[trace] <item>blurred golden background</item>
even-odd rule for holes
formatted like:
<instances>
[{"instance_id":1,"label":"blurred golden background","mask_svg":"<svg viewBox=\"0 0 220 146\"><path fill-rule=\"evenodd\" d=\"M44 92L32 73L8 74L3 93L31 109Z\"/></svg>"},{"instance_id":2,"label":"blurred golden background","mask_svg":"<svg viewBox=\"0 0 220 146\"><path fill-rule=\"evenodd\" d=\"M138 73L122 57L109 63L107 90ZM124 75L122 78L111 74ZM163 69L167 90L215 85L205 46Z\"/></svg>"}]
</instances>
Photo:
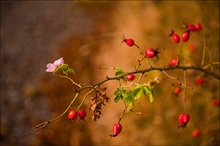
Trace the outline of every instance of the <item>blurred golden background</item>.
<instances>
[{"instance_id":1,"label":"blurred golden background","mask_svg":"<svg viewBox=\"0 0 220 146\"><path fill-rule=\"evenodd\" d=\"M219 61L219 1L99 1L94 2L84 1L1 1L1 145L124 145L219 145L219 107L214 107L210 104L212 99L219 99L219 81L209 76L204 76L205 83L199 87L194 80L202 73L197 71L187 71L187 81L189 86L193 87L193 90L187 90L187 112L192 116L189 123L185 129L178 128L178 115L184 111L183 102L184 93L182 91L177 97L172 93L171 86L175 81L158 72L151 72L141 80L145 83L157 76L160 80L155 90L155 100L152 104L143 96L135 106L133 110L142 112L143 116L133 113L126 114L122 120L123 130L116 138L107 137L112 133L112 125L117 122L124 107L122 102L114 103L114 92L118 87L118 82L110 81L104 84L107 88L107 94L111 101L102 109L102 116L97 122L91 122L91 113L86 118L86 125L81 122L71 121L65 116L33 135L27 136L26 133L31 131L37 124L55 117L64 111L74 96L73 87L69 81L55 77L51 74L45 72L47 63L63 57L66 63L75 70L76 75L71 77L78 83L85 85L96 83L104 80L106 76L114 76L115 71L110 69L104 70L98 67L115 67L120 66L126 71L132 71L140 58L138 51L135 47L128 47L125 43L121 45L122 33L127 37L133 39L143 52L150 47L164 49L159 55L160 59L157 63L152 64L156 67L164 67L169 65L170 60L176 57L180 44L176 44L168 37L172 29L180 35L184 30L183 23L201 23L203 27L202 32L193 33L189 41L183 45L183 65L200 65L204 43L204 34L207 45L207 55L205 63L209 63L211 58L215 61ZM168 73L183 80L183 71L175 70ZM195 129L201 129L201 137L193 138L191 133ZM71 109L77 108L80 103L78 99ZM197 47L192 50L188 49L191 44ZM147 63L142 65L141 69L148 68ZM88 107L90 101L86 101L83 107ZM214 68L215 73L219 75L219 68Z\"/></svg>"}]
</instances>

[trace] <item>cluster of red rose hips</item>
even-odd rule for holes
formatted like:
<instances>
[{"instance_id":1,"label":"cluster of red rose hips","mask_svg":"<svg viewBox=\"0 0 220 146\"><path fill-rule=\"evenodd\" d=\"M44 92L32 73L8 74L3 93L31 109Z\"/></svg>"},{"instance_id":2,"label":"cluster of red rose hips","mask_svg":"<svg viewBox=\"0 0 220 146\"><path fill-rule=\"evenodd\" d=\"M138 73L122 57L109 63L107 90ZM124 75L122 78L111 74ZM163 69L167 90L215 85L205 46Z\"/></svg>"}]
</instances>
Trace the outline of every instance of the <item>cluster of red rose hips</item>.
<instances>
[{"instance_id":1,"label":"cluster of red rose hips","mask_svg":"<svg viewBox=\"0 0 220 146\"><path fill-rule=\"evenodd\" d=\"M81 110L78 111L78 112L75 110L70 110L68 114L68 119L73 120L77 118L78 116L81 120L85 120L83 119L85 118L87 114L85 110L83 109ZM112 137L116 137L122 130L122 125L119 123L115 123L113 126L113 135L109 135Z\"/></svg>"},{"instance_id":2,"label":"cluster of red rose hips","mask_svg":"<svg viewBox=\"0 0 220 146\"><path fill-rule=\"evenodd\" d=\"M83 109L84 110L79 110L78 112L75 110L70 110L68 115L68 119L73 120L77 118L78 117L83 120L84 120L84 119L86 116L87 115L85 110ZM122 125L119 123L115 123L113 126L113 134L109 136L113 137L116 137L122 130ZM135 79L135 75L134 74L130 74L125 78L129 81L133 81Z\"/></svg>"},{"instance_id":3,"label":"cluster of red rose hips","mask_svg":"<svg viewBox=\"0 0 220 146\"><path fill-rule=\"evenodd\" d=\"M201 24L194 24L196 25L192 24L187 24L189 25L185 25L186 30L187 29L181 36L182 43L183 42L187 42L189 40L190 36L190 32L197 31L201 30L202 28ZM170 36L172 36L173 40L175 43L179 43L180 41L180 36L177 34L172 30Z\"/></svg>"},{"instance_id":4,"label":"cluster of red rose hips","mask_svg":"<svg viewBox=\"0 0 220 146\"><path fill-rule=\"evenodd\" d=\"M189 24L187 25L186 26L187 30L181 35L181 38L182 42L186 42L189 40L190 36L190 32L197 31L198 31L202 29L202 26L199 24ZM187 114L185 113L181 113L178 118L179 126L184 128L186 126L190 119L190 116ZM150 58L156 57L158 61L158 54L160 53L157 48L156 50L149 48L145 50L145 57ZM122 128L122 125L119 123L117 123L113 125L113 135L110 136L114 137L116 136L121 132ZM134 40L130 38L125 38L123 34L123 39L122 43L125 42L129 47L135 46L138 48L140 48L136 45ZM174 33L174 31L172 31L170 35L171 37L172 35L173 40L175 43L179 43L180 42L180 38L178 34ZM171 60L170 65L171 67L175 67L179 64L179 60L175 58L176 59ZM173 90L174 94L178 95L181 91L180 85L176 85ZM200 134L200 130L197 129L192 132L192 136L194 137L198 137ZM196 79L197 84L201 85L204 83L204 79L201 77ZM133 74L130 74L125 78L129 81L133 81L135 77ZM219 100L212 100L212 105L219 105Z\"/></svg>"},{"instance_id":5,"label":"cluster of red rose hips","mask_svg":"<svg viewBox=\"0 0 220 146\"><path fill-rule=\"evenodd\" d=\"M187 42L189 40L190 36L190 32L197 31L201 30L202 28L201 24L197 24L193 25L194 24L189 24L187 25L186 26L187 30L181 35L181 38L182 42ZM147 48L149 49L146 49L145 53L145 57L150 58L156 57L157 59L155 62L158 61L158 54L161 52L158 51L158 47L156 50L152 48ZM129 38L125 38L123 34L123 39L122 43L125 42L128 46L133 47L131 46L135 46L139 48L135 43L135 41L133 39ZM178 34L174 33L174 32L172 29L170 36L172 36L173 40L175 43L179 43L180 42L180 38ZM173 68L174 67L180 62L176 59L173 59L170 64Z\"/></svg>"},{"instance_id":6,"label":"cluster of red rose hips","mask_svg":"<svg viewBox=\"0 0 220 146\"><path fill-rule=\"evenodd\" d=\"M190 31L188 30L184 32L181 36L182 42L187 42L189 40L190 36ZM173 40L175 43L179 43L180 42L180 38L178 34L176 34L172 29L170 36L172 36Z\"/></svg>"},{"instance_id":7,"label":"cluster of red rose hips","mask_svg":"<svg viewBox=\"0 0 220 146\"><path fill-rule=\"evenodd\" d=\"M149 49L146 49L145 53L145 57L150 58L156 57L157 59L155 62L158 61L158 54L160 53L158 50L158 48L155 50L151 48L147 48ZM133 46L137 46L135 47L139 48L135 43L135 41L133 39L129 38L125 38L123 34L123 39L122 43L125 42L128 46L132 47Z\"/></svg>"},{"instance_id":8,"label":"cluster of red rose hips","mask_svg":"<svg viewBox=\"0 0 220 146\"><path fill-rule=\"evenodd\" d=\"M83 118L85 118L87 114L85 110L83 109L81 110L78 111L78 112L75 110L70 110L68 115L68 119L73 120L77 118L78 117L83 120L85 119Z\"/></svg>"},{"instance_id":9,"label":"cluster of red rose hips","mask_svg":"<svg viewBox=\"0 0 220 146\"><path fill-rule=\"evenodd\" d=\"M186 28L191 31L198 31L202 29L202 28L201 24L197 23L199 24L189 24L185 25Z\"/></svg>"}]
</instances>

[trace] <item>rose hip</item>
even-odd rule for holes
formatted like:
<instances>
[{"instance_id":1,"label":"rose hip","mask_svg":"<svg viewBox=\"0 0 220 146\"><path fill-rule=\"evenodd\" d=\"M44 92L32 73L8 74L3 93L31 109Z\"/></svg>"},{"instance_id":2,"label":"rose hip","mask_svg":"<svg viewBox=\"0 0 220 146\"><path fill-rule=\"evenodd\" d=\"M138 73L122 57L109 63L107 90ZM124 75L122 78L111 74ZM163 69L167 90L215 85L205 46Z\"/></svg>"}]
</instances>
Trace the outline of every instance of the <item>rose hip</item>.
<instances>
[{"instance_id":1,"label":"rose hip","mask_svg":"<svg viewBox=\"0 0 220 146\"><path fill-rule=\"evenodd\" d=\"M174 89L174 94L178 95L181 91L181 88L178 87Z\"/></svg>"},{"instance_id":2,"label":"rose hip","mask_svg":"<svg viewBox=\"0 0 220 146\"><path fill-rule=\"evenodd\" d=\"M195 24L195 27L197 31L201 30L202 28L201 24L197 23L199 24Z\"/></svg>"},{"instance_id":3,"label":"rose hip","mask_svg":"<svg viewBox=\"0 0 220 146\"><path fill-rule=\"evenodd\" d=\"M78 114L77 114L76 110L71 110L68 115L68 118L71 120L73 120L77 118Z\"/></svg>"},{"instance_id":4,"label":"rose hip","mask_svg":"<svg viewBox=\"0 0 220 146\"><path fill-rule=\"evenodd\" d=\"M212 106L220 106L220 100L214 99L211 101Z\"/></svg>"},{"instance_id":5,"label":"rose hip","mask_svg":"<svg viewBox=\"0 0 220 146\"><path fill-rule=\"evenodd\" d=\"M122 34L123 35L123 39L122 44L124 42L129 46L131 47L135 45L137 47L138 47L135 43L135 41L133 39L129 38L124 38L126 37Z\"/></svg>"},{"instance_id":6,"label":"rose hip","mask_svg":"<svg viewBox=\"0 0 220 146\"><path fill-rule=\"evenodd\" d=\"M127 77L127 80L130 81L134 80L135 76L133 74L129 74Z\"/></svg>"},{"instance_id":7,"label":"rose hip","mask_svg":"<svg viewBox=\"0 0 220 146\"><path fill-rule=\"evenodd\" d=\"M194 24L188 24L187 27L188 30L192 31L196 31L197 30Z\"/></svg>"},{"instance_id":8,"label":"rose hip","mask_svg":"<svg viewBox=\"0 0 220 146\"><path fill-rule=\"evenodd\" d=\"M204 83L204 79L201 77L200 77L196 79L196 83L200 85L202 85Z\"/></svg>"},{"instance_id":9,"label":"rose hip","mask_svg":"<svg viewBox=\"0 0 220 146\"><path fill-rule=\"evenodd\" d=\"M187 114L184 113L180 114L178 118L179 126L180 127L185 127L189 121L190 120L190 116Z\"/></svg>"},{"instance_id":10,"label":"rose hip","mask_svg":"<svg viewBox=\"0 0 220 146\"><path fill-rule=\"evenodd\" d=\"M113 125L113 135L112 136L114 137L118 135L122 130L122 125L118 123L117 123Z\"/></svg>"},{"instance_id":11,"label":"rose hip","mask_svg":"<svg viewBox=\"0 0 220 146\"><path fill-rule=\"evenodd\" d=\"M79 109L78 114L80 118L80 119L84 119L85 118L87 114L85 110L83 109L84 110L80 110Z\"/></svg>"},{"instance_id":12,"label":"rose hip","mask_svg":"<svg viewBox=\"0 0 220 146\"><path fill-rule=\"evenodd\" d=\"M190 36L190 35L189 31L187 31L183 33L181 37L182 38L182 42L187 42L189 40Z\"/></svg>"},{"instance_id":13,"label":"rose hip","mask_svg":"<svg viewBox=\"0 0 220 146\"><path fill-rule=\"evenodd\" d=\"M160 53L157 48L156 50L155 50L151 48L149 48L145 51L145 55L147 58L151 58L156 57L157 59L155 62L158 61L158 55Z\"/></svg>"},{"instance_id":14,"label":"rose hip","mask_svg":"<svg viewBox=\"0 0 220 146\"><path fill-rule=\"evenodd\" d=\"M174 67L178 65L178 61L175 57L175 59L171 60L170 65L172 67Z\"/></svg>"},{"instance_id":15,"label":"rose hip","mask_svg":"<svg viewBox=\"0 0 220 146\"><path fill-rule=\"evenodd\" d=\"M172 36L173 40L175 43L179 43L180 39L180 38L178 34L174 33L174 31L172 29L170 36Z\"/></svg>"},{"instance_id":16,"label":"rose hip","mask_svg":"<svg viewBox=\"0 0 220 146\"><path fill-rule=\"evenodd\" d=\"M199 137L201 133L200 130L197 129L193 131L192 134L193 137Z\"/></svg>"}]
</instances>

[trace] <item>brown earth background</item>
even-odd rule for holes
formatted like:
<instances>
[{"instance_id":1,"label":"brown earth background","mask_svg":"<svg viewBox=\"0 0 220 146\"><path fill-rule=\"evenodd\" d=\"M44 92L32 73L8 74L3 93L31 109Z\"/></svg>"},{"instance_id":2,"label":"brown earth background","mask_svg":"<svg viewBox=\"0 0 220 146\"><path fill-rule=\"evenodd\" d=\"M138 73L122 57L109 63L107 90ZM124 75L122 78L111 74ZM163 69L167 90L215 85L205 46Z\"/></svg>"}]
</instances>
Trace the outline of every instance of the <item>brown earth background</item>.
<instances>
[{"instance_id":1,"label":"brown earth background","mask_svg":"<svg viewBox=\"0 0 220 146\"><path fill-rule=\"evenodd\" d=\"M219 81L209 76L204 76L205 84L201 86L196 85L195 80L201 73L189 71L187 80L189 85L195 89L187 92L187 110L191 117L190 122L185 129L178 129L177 116L183 112L183 91L177 96L173 95L170 89L174 80L168 78L159 72L152 72L142 79L143 83L157 77L161 80L156 89L155 101L151 104L147 97L142 97L134 107L134 111L141 111L143 116L133 113L126 114L121 122L124 130L115 138L109 138L108 135L112 134L112 125L117 122L124 107L122 102L114 103L114 92L118 86L117 81L110 81L104 84L107 88L107 94L111 101L102 109L102 116L97 122L91 122L91 113L86 118L86 126L83 122L69 121L65 116L37 133L27 137L26 133L32 130L35 125L55 117L64 111L74 96L73 87L67 80L55 77L45 72L47 63L52 62L60 57L64 57L65 62L75 70L76 75L72 76L75 81L84 85L96 83L102 80L107 76L114 76L115 71L99 69L99 67L115 67L120 66L126 71L132 71L140 58L138 51L135 47L129 47L122 43L122 33L129 38L133 38L143 51L148 47L165 49L160 55L160 60L153 66L167 66L170 60L176 57L180 45L174 43L168 36L172 28L178 34L183 32L183 23L201 23L203 27L203 32L193 33L189 41L183 45L184 65L200 65L203 46L204 48L202 33L204 34L207 44L207 50L206 64L212 56L213 61L219 61L219 1L102 1L98 2L78 1L1 1L1 139L1 145L39 145L43 146L56 145L209 145L215 145L219 140L219 107L214 107L210 104L212 99L219 99ZM183 72L178 70L167 72L183 80ZM194 129L201 129L201 137L194 138L190 135ZM190 43L197 46L195 50L187 50ZM80 103L81 95L71 109L76 108ZM86 100L83 107L87 108L90 100ZM147 68L149 64L145 63L140 69ZM219 75L218 68L213 69Z\"/></svg>"}]
</instances>

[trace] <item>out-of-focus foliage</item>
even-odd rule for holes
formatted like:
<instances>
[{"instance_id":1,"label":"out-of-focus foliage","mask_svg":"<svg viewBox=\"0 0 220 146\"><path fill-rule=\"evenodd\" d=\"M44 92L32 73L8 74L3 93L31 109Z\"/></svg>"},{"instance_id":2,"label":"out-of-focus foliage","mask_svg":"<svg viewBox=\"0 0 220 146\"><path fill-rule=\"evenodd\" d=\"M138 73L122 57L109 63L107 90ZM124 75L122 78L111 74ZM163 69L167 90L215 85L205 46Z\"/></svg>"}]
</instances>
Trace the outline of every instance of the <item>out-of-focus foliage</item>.
<instances>
[{"instance_id":1,"label":"out-of-focus foliage","mask_svg":"<svg viewBox=\"0 0 220 146\"><path fill-rule=\"evenodd\" d=\"M123 105L122 101L114 102L114 93L118 87L118 82L110 81L104 84L107 88L107 95L111 99L102 110L101 118L92 123L90 112L85 119L86 125L82 122L71 121L65 116L37 133L29 136L25 135L36 125L41 122L55 117L64 111L74 96L72 84L66 80L45 72L46 64L63 56L67 65L75 70L75 75L70 77L82 85L92 84L103 80L106 76L114 76L115 70L103 70L98 67L114 67L121 66L124 72L132 71L140 58L138 50L134 47L129 47L125 44L121 45L122 33L127 37L133 39L143 52L148 47L165 49L159 54L160 60L152 65L159 67L168 66L170 61L177 56L180 45L173 42L169 35L172 29L179 34L184 33L183 23L201 23L203 27L202 32L192 33L190 40L184 44L181 63L187 65L200 65L205 39L207 46L205 64L211 61L219 61L219 1L130 1L97 2L79 1L1 1L1 140L1 145L105 145L209 145L215 145L219 140L219 107L214 107L210 104L212 99L219 99L219 81L209 76L204 76L204 85L197 85L195 79L202 74L197 71L187 71L187 83L194 90L187 90L187 100L186 109L191 118L185 129L178 128L178 115L184 111L183 101L184 89L176 96L171 89L175 81L158 72L150 72L142 79L141 83L145 83L158 77L160 81L155 87L154 103L150 103L148 98L141 97L134 105L133 111L143 112L142 116L133 112L126 113L121 122L123 130L116 138L109 138L108 135L112 134L112 125L117 122L123 110ZM168 73L183 80L183 70L168 71ZM200 129L201 135L196 138L191 137L194 129ZM76 109L80 103L78 99L71 109ZM83 108L88 108L90 102L86 100ZM219 66L213 68L214 73L219 73ZM148 67L147 63L142 65L140 69Z\"/></svg>"}]
</instances>

